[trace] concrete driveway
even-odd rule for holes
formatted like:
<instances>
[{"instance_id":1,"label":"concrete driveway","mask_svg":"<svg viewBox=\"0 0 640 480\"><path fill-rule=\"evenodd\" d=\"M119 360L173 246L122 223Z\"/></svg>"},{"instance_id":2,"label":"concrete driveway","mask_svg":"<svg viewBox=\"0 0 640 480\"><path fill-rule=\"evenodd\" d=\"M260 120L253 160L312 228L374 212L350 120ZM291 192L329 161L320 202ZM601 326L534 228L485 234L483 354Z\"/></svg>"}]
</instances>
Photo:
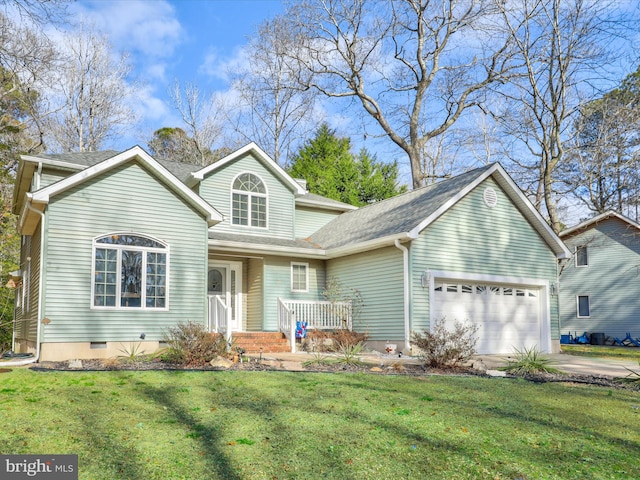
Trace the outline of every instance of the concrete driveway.
<instances>
[{"instance_id":1,"label":"concrete driveway","mask_svg":"<svg viewBox=\"0 0 640 480\"><path fill-rule=\"evenodd\" d=\"M579 356L559 353L561 354L544 355L553 361L553 367L564 372L583 375L590 375L610 377L614 378L619 377L624 377L630 374L628 368L640 374L640 365L636 362L628 360L622 360L594 357ZM480 355L475 358L482 360L487 369L496 369L507 364L509 360L515 360L508 355Z\"/></svg>"}]
</instances>

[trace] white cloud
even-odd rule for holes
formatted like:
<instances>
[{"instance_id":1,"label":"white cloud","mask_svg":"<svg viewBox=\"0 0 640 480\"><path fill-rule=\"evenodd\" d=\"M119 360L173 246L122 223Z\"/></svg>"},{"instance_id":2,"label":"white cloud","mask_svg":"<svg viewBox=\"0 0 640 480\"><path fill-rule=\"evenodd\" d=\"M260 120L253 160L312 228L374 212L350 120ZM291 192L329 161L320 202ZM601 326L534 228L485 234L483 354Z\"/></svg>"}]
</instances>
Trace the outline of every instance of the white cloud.
<instances>
[{"instance_id":1,"label":"white cloud","mask_svg":"<svg viewBox=\"0 0 640 480\"><path fill-rule=\"evenodd\" d=\"M140 0L114 0L107 2L96 0L92 0L75 4L79 14L90 19L102 31L108 34L115 47L121 49L154 57L166 58L173 55L177 46L185 40L187 34L177 19L174 7L166 1L160 0L151 2Z\"/></svg>"}]
</instances>

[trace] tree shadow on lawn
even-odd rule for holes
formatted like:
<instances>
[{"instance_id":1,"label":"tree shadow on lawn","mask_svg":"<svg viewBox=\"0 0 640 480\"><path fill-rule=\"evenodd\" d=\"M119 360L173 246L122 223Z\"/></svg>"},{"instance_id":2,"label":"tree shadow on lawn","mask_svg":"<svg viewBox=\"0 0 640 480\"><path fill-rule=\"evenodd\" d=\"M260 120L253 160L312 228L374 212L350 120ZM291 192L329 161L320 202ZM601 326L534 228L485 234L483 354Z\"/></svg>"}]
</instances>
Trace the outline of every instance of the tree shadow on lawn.
<instances>
[{"instance_id":1,"label":"tree shadow on lawn","mask_svg":"<svg viewBox=\"0 0 640 480\"><path fill-rule=\"evenodd\" d=\"M139 386L139 390L150 400L167 409L168 414L172 415L175 419L192 432L191 438L197 439L208 460L208 464L211 470L211 478L219 478L227 480L242 480L236 472L227 456L220 448L222 433L219 428L205 425L178 402L174 395L175 391L164 386L158 387L144 383ZM167 372L171 375L181 375L183 372Z\"/></svg>"}]
</instances>

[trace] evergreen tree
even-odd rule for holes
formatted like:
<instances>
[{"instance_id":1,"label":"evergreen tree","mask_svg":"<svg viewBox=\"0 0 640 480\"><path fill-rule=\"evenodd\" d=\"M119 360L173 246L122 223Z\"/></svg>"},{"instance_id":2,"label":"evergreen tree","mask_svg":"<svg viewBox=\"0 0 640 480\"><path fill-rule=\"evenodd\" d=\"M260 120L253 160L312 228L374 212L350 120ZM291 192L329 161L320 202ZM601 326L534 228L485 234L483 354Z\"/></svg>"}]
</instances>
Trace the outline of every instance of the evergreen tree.
<instances>
[{"instance_id":1,"label":"evergreen tree","mask_svg":"<svg viewBox=\"0 0 640 480\"><path fill-rule=\"evenodd\" d=\"M352 155L350 138L340 138L326 124L322 124L317 131L315 137L307 141L297 154L291 160L288 173L295 178L305 179L310 192L353 205L360 206L394 196L405 191L407 187L398 185L398 168L396 163L388 164L380 162L369 154L366 149L362 149L358 155Z\"/></svg>"}]
</instances>

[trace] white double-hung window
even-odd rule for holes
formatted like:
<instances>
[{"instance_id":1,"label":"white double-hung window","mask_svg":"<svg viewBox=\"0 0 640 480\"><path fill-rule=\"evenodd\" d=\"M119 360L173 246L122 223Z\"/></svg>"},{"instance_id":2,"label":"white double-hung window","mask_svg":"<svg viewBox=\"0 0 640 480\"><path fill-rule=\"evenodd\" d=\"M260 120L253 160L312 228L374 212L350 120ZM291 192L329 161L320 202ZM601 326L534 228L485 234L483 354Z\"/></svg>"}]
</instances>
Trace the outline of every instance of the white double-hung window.
<instances>
[{"instance_id":1,"label":"white double-hung window","mask_svg":"<svg viewBox=\"0 0 640 480\"><path fill-rule=\"evenodd\" d=\"M133 234L111 234L95 238L93 248L92 307L97 308L123 308L164 309L168 308L169 249L167 245L150 237Z\"/></svg>"},{"instance_id":2,"label":"white double-hung window","mask_svg":"<svg viewBox=\"0 0 640 480\"><path fill-rule=\"evenodd\" d=\"M235 178L232 185L232 224L237 225L263 228L267 228L267 191L264 183L257 175L250 173L242 173Z\"/></svg>"}]
</instances>

